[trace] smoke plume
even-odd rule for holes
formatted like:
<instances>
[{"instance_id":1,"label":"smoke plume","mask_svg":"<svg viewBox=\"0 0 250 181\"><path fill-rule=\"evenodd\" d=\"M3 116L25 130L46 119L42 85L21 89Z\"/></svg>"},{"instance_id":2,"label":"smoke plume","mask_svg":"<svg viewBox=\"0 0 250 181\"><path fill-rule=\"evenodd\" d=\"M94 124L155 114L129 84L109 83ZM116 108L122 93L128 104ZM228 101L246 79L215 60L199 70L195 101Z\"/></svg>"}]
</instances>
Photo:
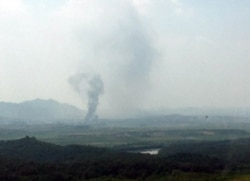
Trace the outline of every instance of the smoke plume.
<instances>
[{"instance_id":1,"label":"smoke plume","mask_svg":"<svg viewBox=\"0 0 250 181\"><path fill-rule=\"evenodd\" d=\"M85 11L86 14L92 14L92 9L95 10L99 9L104 11L98 11L87 21L91 24L84 23L77 28L76 39L79 44L79 48L81 51L80 70L86 70L91 73L96 72L100 73L105 81L105 91L108 93L104 95L104 100L101 114L105 116L127 116L133 113L134 110L141 109L145 104L150 96L148 94L151 88L151 73L154 67L153 62L157 55L157 53L153 46L151 31L146 25L142 16L138 13L136 8L129 1L119 0L108 0L112 5L111 7L109 3L95 0L88 1L88 7ZM74 88L78 91L79 87ZM77 79L74 81L82 81ZM86 118L88 121L88 116Z\"/></svg>"},{"instance_id":2,"label":"smoke plume","mask_svg":"<svg viewBox=\"0 0 250 181\"><path fill-rule=\"evenodd\" d=\"M73 88L82 98L87 95L88 101L87 107L88 107L87 113L85 119L85 121L86 123L97 120L98 118L97 114L96 113L99 102L99 96L104 93L104 89L103 82L99 75L92 75L81 73L82 74L77 74L69 78L69 82L72 86Z\"/></svg>"}]
</instances>

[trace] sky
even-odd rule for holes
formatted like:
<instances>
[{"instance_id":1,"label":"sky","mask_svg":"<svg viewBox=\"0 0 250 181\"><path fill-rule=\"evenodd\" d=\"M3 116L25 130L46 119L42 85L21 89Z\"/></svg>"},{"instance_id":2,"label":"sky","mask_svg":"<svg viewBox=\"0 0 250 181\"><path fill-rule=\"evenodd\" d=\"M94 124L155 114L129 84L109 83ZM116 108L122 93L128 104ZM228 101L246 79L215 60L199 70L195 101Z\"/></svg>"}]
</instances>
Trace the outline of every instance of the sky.
<instances>
[{"instance_id":1,"label":"sky","mask_svg":"<svg viewBox=\"0 0 250 181\"><path fill-rule=\"evenodd\" d=\"M46 99L54 99L60 102L69 103L83 109L87 108L88 95L85 89L80 97L69 83L70 77L81 74L101 77L103 84L103 92L99 97L98 114L102 117L116 117L129 116L145 110L156 111L171 108L198 107L250 107L250 19L250 0L244 0L150 0L20 0L0 0L0 101L9 102L20 102L37 98Z\"/></svg>"}]
</instances>

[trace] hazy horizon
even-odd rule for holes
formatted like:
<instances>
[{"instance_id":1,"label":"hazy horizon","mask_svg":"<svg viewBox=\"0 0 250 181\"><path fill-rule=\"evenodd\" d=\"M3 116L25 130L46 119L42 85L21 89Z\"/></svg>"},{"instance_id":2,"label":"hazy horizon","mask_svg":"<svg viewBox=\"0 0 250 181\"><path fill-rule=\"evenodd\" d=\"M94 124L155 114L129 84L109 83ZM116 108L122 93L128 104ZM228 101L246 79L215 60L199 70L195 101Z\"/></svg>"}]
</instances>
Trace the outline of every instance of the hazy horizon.
<instances>
[{"instance_id":1,"label":"hazy horizon","mask_svg":"<svg viewBox=\"0 0 250 181\"><path fill-rule=\"evenodd\" d=\"M161 116L175 115L190 116L199 116L206 117L204 116L212 117L216 116L243 117L250 117L250 107L167 107L169 108L159 109L136 109L125 115L108 115L110 116L103 115L98 117L101 119L120 119L143 118L148 118L156 116L156 117ZM35 98L35 99L20 101L22 102L4 102L0 101L0 103L3 107L5 111L7 107L4 107L4 104L8 105L11 104L18 106L21 105L26 105L32 106L32 109L39 109L42 104L43 106L47 104L48 108L48 110L52 103L52 105L58 104L62 106L65 105L69 106L69 107L73 106L83 112L87 113L87 109L82 108L66 102L61 102L57 100L53 99L47 99ZM56 114L63 116L63 112L59 113ZM84 120L85 116L84 116L80 119Z\"/></svg>"},{"instance_id":2,"label":"hazy horizon","mask_svg":"<svg viewBox=\"0 0 250 181\"><path fill-rule=\"evenodd\" d=\"M35 1L29 0L0 0L0 61L1 91L0 102L20 102L37 98L46 99L54 99L60 102L72 104L86 111L89 102L88 96L95 96L94 102L97 106L97 113L102 117L127 115L139 110L166 110L170 108L203 107L216 108L249 107L250 95L250 85L248 80L250 76L250 54L249 50L250 24L249 16L250 1L220 0L201 1L189 0L161 0L157 1L143 0L52 0ZM99 82L104 82L99 92L91 78L78 80L77 90L82 92L78 94L72 87L69 80L73 76L83 74L92 77L98 77Z\"/></svg>"}]
</instances>

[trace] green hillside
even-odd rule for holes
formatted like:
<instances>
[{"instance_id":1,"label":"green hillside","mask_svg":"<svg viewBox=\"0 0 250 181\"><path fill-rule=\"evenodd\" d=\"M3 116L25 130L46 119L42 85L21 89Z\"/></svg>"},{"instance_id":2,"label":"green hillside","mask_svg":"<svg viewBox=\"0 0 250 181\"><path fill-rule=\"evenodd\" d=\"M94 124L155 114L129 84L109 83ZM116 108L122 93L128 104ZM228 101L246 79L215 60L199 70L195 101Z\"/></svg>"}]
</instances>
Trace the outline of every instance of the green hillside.
<instances>
[{"instance_id":1,"label":"green hillside","mask_svg":"<svg viewBox=\"0 0 250 181\"><path fill-rule=\"evenodd\" d=\"M243 180L250 177L246 174L250 171L249 147L250 149L250 139L242 139L231 141L227 141L196 143L182 143L171 145L162 149L158 156L146 155L137 153L129 153L111 149L77 145L61 146L39 141L33 137L26 137L18 140L6 141L0 141L0 180L73 180L77 181L82 180L174 180L185 180L189 181L194 180L217 180L221 181L238 179ZM228 149L229 147L234 149Z\"/></svg>"}]
</instances>

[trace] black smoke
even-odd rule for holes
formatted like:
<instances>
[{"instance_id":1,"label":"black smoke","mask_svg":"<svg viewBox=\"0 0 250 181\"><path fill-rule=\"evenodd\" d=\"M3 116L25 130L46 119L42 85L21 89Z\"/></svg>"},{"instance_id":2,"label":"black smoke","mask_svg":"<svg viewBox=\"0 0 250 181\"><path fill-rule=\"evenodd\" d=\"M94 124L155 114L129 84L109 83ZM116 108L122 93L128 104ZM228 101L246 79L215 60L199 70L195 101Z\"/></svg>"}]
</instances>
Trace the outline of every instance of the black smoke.
<instances>
[{"instance_id":1,"label":"black smoke","mask_svg":"<svg viewBox=\"0 0 250 181\"><path fill-rule=\"evenodd\" d=\"M99 96L104 93L104 87L103 82L100 76L96 74L93 75L82 73L78 74L77 74L69 78L69 82L75 91L82 97L83 97L87 95L88 101L87 106L88 108L87 113L85 118L85 122L88 123L92 121L96 121L98 118L97 114L96 113L99 102Z\"/></svg>"},{"instance_id":2,"label":"black smoke","mask_svg":"<svg viewBox=\"0 0 250 181\"><path fill-rule=\"evenodd\" d=\"M81 70L100 73L105 81L105 90L107 94L104 96L105 102L102 108L106 109L104 114L109 114L109 116L114 116L114 114L125 116L132 114L133 110L142 109L149 98L149 94L151 90L151 74L153 71L154 61L157 56L157 52L154 48L152 33L150 27L148 27L144 17L139 14L137 9L129 1L117 0L108 0L109 3L96 0L91 0L88 9L86 13L92 15L92 10L101 9L104 11L97 11L93 16L89 24L82 24L77 31L76 38L82 51L82 57L80 62ZM112 6L109 5L112 2Z\"/></svg>"}]
</instances>

